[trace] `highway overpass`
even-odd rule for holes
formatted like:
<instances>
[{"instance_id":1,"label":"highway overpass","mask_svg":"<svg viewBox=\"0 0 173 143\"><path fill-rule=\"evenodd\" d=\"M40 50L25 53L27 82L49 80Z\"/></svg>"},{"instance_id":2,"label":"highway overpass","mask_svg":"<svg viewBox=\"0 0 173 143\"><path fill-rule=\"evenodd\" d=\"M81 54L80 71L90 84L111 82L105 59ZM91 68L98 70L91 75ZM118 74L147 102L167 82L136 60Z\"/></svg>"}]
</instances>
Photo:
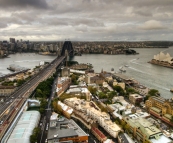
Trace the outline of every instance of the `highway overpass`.
<instances>
[{"instance_id":1,"label":"highway overpass","mask_svg":"<svg viewBox=\"0 0 173 143\"><path fill-rule=\"evenodd\" d=\"M2 139L2 138L8 129L12 122L15 118L19 111L19 110L26 101L33 91L35 90L39 83L45 80L51 76L52 76L55 71L56 73L56 68L60 66L64 61L65 60L65 56L60 56L62 57L58 57L54 60L47 66L36 75L24 84L17 90L7 98L5 103L0 106L0 139Z\"/></svg>"}]
</instances>

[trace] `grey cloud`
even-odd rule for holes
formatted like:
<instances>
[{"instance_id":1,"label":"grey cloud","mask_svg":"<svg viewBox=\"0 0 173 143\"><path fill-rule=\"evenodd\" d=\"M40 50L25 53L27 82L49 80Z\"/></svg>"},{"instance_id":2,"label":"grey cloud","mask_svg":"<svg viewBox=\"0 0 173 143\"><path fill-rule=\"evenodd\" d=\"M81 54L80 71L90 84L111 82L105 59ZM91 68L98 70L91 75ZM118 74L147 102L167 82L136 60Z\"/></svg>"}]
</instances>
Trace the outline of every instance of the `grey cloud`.
<instances>
[{"instance_id":1,"label":"grey cloud","mask_svg":"<svg viewBox=\"0 0 173 143\"><path fill-rule=\"evenodd\" d=\"M64 39L68 38L72 39L89 40L118 40L123 40L158 39L163 38L163 40L167 40L172 39L173 34L173 30L172 23L173 15L172 8L173 4L172 0L120 0L53 0L0 0L0 32L1 38L5 32L5 36L12 35L19 37L20 35L28 38L35 39L52 38L55 39ZM159 36L165 32L165 36ZM12 29L17 25L17 28ZM4 8L8 8L7 10Z\"/></svg>"},{"instance_id":2,"label":"grey cloud","mask_svg":"<svg viewBox=\"0 0 173 143\"><path fill-rule=\"evenodd\" d=\"M0 7L2 8L19 7L23 8L26 7L30 6L28 7L32 6L30 7L41 8L47 8L48 6L47 2L44 0L0 0Z\"/></svg>"},{"instance_id":3,"label":"grey cloud","mask_svg":"<svg viewBox=\"0 0 173 143\"><path fill-rule=\"evenodd\" d=\"M2 22L0 22L0 28L4 28L7 27L7 24Z\"/></svg>"}]
</instances>

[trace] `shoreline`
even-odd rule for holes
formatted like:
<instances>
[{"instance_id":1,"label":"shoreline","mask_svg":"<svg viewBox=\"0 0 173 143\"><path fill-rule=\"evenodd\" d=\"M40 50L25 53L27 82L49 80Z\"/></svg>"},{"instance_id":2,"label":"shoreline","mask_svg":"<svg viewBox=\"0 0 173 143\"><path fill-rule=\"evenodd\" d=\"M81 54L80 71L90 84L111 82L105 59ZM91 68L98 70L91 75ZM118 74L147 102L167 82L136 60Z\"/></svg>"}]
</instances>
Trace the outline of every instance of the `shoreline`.
<instances>
[{"instance_id":1,"label":"shoreline","mask_svg":"<svg viewBox=\"0 0 173 143\"><path fill-rule=\"evenodd\" d=\"M173 65L168 64L170 63L159 61L157 61L153 59L152 60L148 62L148 63L156 65L165 67L170 68L172 68L173 70Z\"/></svg>"}]
</instances>

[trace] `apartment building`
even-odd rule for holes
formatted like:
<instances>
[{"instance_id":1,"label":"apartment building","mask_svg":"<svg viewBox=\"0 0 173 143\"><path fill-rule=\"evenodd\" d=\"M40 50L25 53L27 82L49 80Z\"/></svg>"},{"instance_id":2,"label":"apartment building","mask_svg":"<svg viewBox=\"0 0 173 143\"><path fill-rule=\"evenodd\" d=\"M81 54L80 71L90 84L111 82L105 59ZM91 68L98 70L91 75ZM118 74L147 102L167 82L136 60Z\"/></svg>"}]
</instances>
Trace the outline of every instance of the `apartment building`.
<instances>
[{"instance_id":1,"label":"apartment building","mask_svg":"<svg viewBox=\"0 0 173 143\"><path fill-rule=\"evenodd\" d=\"M57 91L57 96L59 96L66 91L69 87L71 83L71 78L67 77L58 77L57 86L56 93Z\"/></svg>"},{"instance_id":2,"label":"apartment building","mask_svg":"<svg viewBox=\"0 0 173 143\"><path fill-rule=\"evenodd\" d=\"M90 102L76 98L69 98L64 101L64 103L73 108L76 110L86 113L88 116L97 121L99 125L105 129L111 136L117 138L118 134L121 130L121 129L118 125L114 123L110 120L110 116L106 113L105 112L101 112L100 110L94 102L90 101Z\"/></svg>"},{"instance_id":3,"label":"apartment building","mask_svg":"<svg viewBox=\"0 0 173 143\"><path fill-rule=\"evenodd\" d=\"M153 143L151 142L158 143L163 143L161 142L167 143L171 141L170 139L163 135L160 129L159 129L153 124L146 119L142 117L136 116L125 116L127 117L123 117L123 119L130 127L129 129L132 134L133 134L134 138L138 140L141 143L145 142L147 141Z\"/></svg>"},{"instance_id":4,"label":"apartment building","mask_svg":"<svg viewBox=\"0 0 173 143\"><path fill-rule=\"evenodd\" d=\"M173 123L169 121L172 119L173 113L173 100L171 99L166 99L162 97L158 96L153 96L151 97L145 102L146 108L150 113L151 114L162 120L167 123L171 125L172 127L173 125Z\"/></svg>"}]
</instances>

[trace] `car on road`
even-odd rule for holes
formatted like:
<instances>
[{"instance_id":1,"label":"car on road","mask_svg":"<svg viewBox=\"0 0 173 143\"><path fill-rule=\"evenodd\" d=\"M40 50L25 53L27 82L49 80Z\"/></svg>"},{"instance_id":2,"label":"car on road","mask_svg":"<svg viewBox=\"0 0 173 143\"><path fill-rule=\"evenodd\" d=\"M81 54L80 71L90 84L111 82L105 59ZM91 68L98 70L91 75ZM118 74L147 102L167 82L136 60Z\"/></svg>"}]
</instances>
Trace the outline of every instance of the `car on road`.
<instances>
[{"instance_id":1,"label":"car on road","mask_svg":"<svg viewBox=\"0 0 173 143\"><path fill-rule=\"evenodd\" d=\"M46 129L47 130L48 130L49 124L47 124Z\"/></svg>"},{"instance_id":2,"label":"car on road","mask_svg":"<svg viewBox=\"0 0 173 143\"><path fill-rule=\"evenodd\" d=\"M0 121L0 126L3 122L4 121Z\"/></svg>"}]
</instances>

